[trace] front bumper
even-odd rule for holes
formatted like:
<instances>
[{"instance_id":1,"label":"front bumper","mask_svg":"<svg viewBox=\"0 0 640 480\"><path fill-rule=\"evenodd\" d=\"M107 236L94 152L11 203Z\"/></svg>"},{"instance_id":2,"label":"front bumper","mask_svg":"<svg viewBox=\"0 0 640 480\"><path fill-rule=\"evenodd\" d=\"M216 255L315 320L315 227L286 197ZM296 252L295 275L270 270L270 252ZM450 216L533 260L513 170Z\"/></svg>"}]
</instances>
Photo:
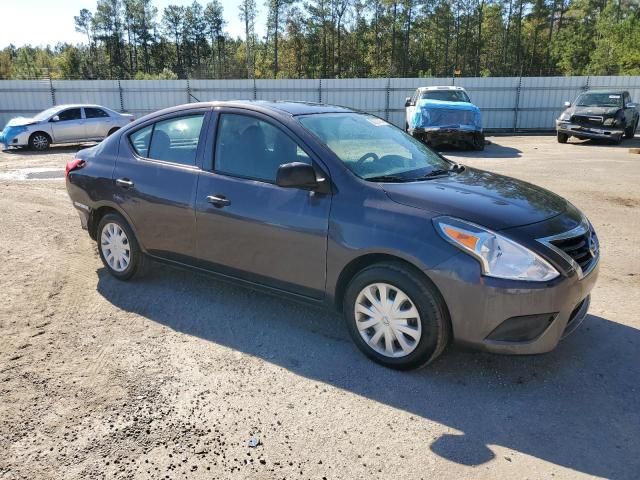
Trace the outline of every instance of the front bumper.
<instances>
[{"instance_id":1,"label":"front bumper","mask_svg":"<svg viewBox=\"0 0 640 480\"><path fill-rule=\"evenodd\" d=\"M623 136L624 131L620 129L603 127L586 127L569 122L556 120L556 128L559 133L563 133L580 138L599 139L614 139L618 140Z\"/></svg>"},{"instance_id":2,"label":"front bumper","mask_svg":"<svg viewBox=\"0 0 640 480\"><path fill-rule=\"evenodd\" d=\"M6 134L5 131L0 131L0 144L2 144L2 148L6 150L10 147L19 147L28 146L29 140L29 132L23 132L16 134Z\"/></svg>"},{"instance_id":3,"label":"front bumper","mask_svg":"<svg viewBox=\"0 0 640 480\"><path fill-rule=\"evenodd\" d=\"M422 128L408 129L408 133L414 137L418 138L426 143L433 144L454 143L467 143L472 142L476 136L482 134L482 130L467 128L439 127L433 127L429 128Z\"/></svg>"},{"instance_id":4,"label":"front bumper","mask_svg":"<svg viewBox=\"0 0 640 480\"><path fill-rule=\"evenodd\" d=\"M589 305L591 291L596 283L599 265L595 266L588 275L580 280L574 271L570 277L562 276L545 283L513 281L481 276L479 263L468 255L462 252L455 255L436 269L426 272L442 293L449 310L455 342L494 353L513 354L536 354L548 352L555 348L559 341L575 329L586 316ZM530 327L529 336L520 327L510 329L506 322L528 325L530 320L536 323Z\"/></svg>"}]
</instances>

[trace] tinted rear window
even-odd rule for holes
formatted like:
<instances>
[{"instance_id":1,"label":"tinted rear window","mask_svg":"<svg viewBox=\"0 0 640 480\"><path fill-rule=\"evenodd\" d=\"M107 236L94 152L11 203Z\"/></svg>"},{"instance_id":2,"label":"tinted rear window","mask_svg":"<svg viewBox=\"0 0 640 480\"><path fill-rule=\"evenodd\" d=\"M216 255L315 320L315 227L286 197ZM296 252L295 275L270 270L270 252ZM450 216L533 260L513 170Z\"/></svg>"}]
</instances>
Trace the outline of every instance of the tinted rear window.
<instances>
[{"instance_id":1,"label":"tinted rear window","mask_svg":"<svg viewBox=\"0 0 640 480\"><path fill-rule=\"evenodd\" d=\"M197 114L188 116L176 117L155 123L135 131L129 135L130 143L135 152L142 157L187 165L195 165L196 155L204 114Z\"/></svg>"},{"instance_id":2,"label":"tinted rear window","mask_svg":"<svg viewBox=\"0 0 640 480\"><path fill-rule=\"evenodd\" d=\"M85 107L85 117L88 118L96 118L109 117L109 116L104 110L97 108Z\"/></svg>"},{"instance_id":3,"label":"tinted rear window","mask_svg":"<svg viewBox=\"0 0 640 480\"><path fill-rule=\"evenodd\" d=\"M136 131L130 135L130 141L133 148L137 154L143 157L147 157L148 153L150 139L153 128L153 124Z\"/></svg>"}]
</instances>

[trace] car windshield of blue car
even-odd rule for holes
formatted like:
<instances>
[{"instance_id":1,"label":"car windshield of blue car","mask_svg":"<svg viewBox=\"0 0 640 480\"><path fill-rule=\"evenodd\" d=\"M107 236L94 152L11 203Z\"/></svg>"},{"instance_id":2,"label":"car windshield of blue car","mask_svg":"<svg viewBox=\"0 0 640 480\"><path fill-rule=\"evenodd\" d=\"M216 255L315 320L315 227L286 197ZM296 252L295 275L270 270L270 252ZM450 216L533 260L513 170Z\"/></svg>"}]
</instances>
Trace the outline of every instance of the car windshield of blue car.
<instances>
[{"instance_id":1,"label":"car windshield of blue car","mask_svg":"<svg viewBox=\"0 0 640 480\"><path fill-rule=\"evenodd\" d=\"M616 107L622 107L622 94L606 93L586 93L581 95L580 96L575 104L578 106L593 106Z\"/></svg>"},{"instance_id":2,"label":"car windshield of blue car","mask_svg":"<svg viewBox=\"0 0 640 480\"><path fill-rule=\"evenodd\" d=\"M377 181L414 181L432 177L435 172L448 172L453 164L444 159L420 142L398 128L379 118L371 115L355 113L330 113L305 115L297 117L303 126L313 134L331 150L355 175L366 180Z\"/></svg>"},{"instance_id":3,"label":"car windshield of blue car","mask_svg":"<svg viewBox=\"0 0 640 480\"><path fill-rule=\"evenodd\" d=\"M420 97L421 99L425 99L441 101L456 102L461 102L470 103L470 99L464 91L460 90L429 90L423 92Z\"/></svg>"},{"instance_id":4,"label":"car windshield of blue car","mask_svg":"<svg viewBox=\"0 0 640 480\"><path fill-rule=\"evenodd\" d=\"M39 113L32 118L37 121L42 121L47 120L56 113L60 110L60 107L53 107Z\"/></svg>"}]
</instances>

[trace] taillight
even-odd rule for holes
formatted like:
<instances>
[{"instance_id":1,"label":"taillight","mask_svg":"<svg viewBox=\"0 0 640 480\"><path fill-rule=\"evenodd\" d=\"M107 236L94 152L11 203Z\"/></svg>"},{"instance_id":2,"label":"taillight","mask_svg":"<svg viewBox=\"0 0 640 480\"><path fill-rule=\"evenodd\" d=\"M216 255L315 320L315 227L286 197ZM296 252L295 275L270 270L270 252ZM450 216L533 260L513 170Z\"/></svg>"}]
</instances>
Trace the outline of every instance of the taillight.
<instances>
[{"instance_id":1,"label":"taillight","mask_svg":"<svg viewBox=\"0 0 640 480\"><path fill-rule=\"evenodd\" d=\"M68 177L69 173L72 171L77 170L82 168L86 165L86 161L82 159L78 158L72 158L74 159L67 160L65 168L65 178Z\"/></svg>"}]
</instances>

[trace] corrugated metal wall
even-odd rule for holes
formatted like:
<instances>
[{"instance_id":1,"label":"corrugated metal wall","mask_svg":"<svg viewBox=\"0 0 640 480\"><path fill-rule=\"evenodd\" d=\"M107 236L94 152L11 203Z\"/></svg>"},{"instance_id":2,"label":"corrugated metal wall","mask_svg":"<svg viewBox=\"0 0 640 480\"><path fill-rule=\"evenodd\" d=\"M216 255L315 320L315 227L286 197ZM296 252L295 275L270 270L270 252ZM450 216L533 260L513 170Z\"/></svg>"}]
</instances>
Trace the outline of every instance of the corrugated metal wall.
<instances>
[{"instance_id":1,"label":"corrugated metal wall","mask_svg":"<svg viewBox=\"0 0 640 480\"><path fill-rule=\"evenodd\" d=\"M599 88L617 88L629 90L633 99L640 102L640 76L604 77L543 77L447 78L336 79L306 80L139 80L10 80L0 81L0 126L14 116L30 116L53 105L68 103L97 103L121 112L125 111L140 116L165 107L197 101L240 99L293 100L319 102L346 106L378 115L399 126L404 126L404 100L419 86L455 84L466 88L473 102L482 109L484 129L517 131L536 130L551 130L565 100L572 100L583 90Z\"/></svg>"}]
</instances>

